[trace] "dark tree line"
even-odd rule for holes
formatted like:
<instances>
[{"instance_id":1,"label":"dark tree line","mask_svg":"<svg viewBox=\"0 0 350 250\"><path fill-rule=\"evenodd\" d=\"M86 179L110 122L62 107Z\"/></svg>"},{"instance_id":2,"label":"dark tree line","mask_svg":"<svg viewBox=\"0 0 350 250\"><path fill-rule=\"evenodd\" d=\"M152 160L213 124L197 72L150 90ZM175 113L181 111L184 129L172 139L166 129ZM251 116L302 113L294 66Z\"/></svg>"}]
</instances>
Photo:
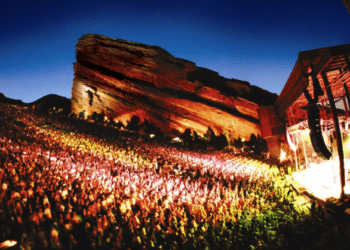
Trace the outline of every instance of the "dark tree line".
<instances>
[{"instance_id":1,"label":"dark tree line","mask_svg":"<svg viewBox=\"0 0 350 250\"><path fill-rule=\"evenodd\" d=\"M216 135L213 130L209 127L208 126L208 130L204 137L200 137L196 131L193 131L189 128L186 129L183 134L181 134L180 138L182 139L184 146L189 148L190 149L197 149L204 150L208 148L208 147L212 147L218 150L220 150L228 146L228 142L226 137L224 134Z\"/></svg>"},{"instance_id":2,"label":"dark tree line","mask_svg":"<svg viewBox=\"0 0 350 250\"><path fill-rule=\"evenodd\" d=\"M203 138L199 136L196 131L192 131L188 127L180 137L183 141L183 145L191 149L206 149L209 147L219 150L226 148L229 144L228 138L222 133L216 135L212 128L208 127L208 129ZM256 136L256 135L252 133L249 140L244 140L240 137L231 141L231 145L238 149L242 150L242 152L250 153L251 154L260 155L264 152L268 152L267 142L259 136L261 135Z\"/></svg>"},{"instance_id":3,"label":"dark tree line","mask_svg":"<svg viewBox=\"0 0 350 250\"><path fill-rule=\"evenodd\" d=\"M244 140L239 137L230 142L223 132L218 135L216 135L212 128L209 126L207 131L202 138L195 130L188 128L179 136L182 141L182 146L191 150L205 150L209 148L213 148L217 150L221 150L225 148L230 144L237 149L250 154L260 155L264 152L268 152L267 142L259 136L252 133L249 140ZM104 112L99 113L95 112L88 118L98 123L104 123L109 122L110 126L114 127L118 129L125 128L128 130L138 134L145 134L149 135L153 134L158 139L164 139L164 135L160 128L156 126L153 122L146 119L142 122L140 118L136 115L133 115L125 126L121 121L116 122L111 118L106 122ZM170 142L172 138L168 138ZM83 114L78 115L83 117Z\"/></svg>"},{"instance_id":4,"label":"dark tree line","mask_svg":"<svg viewBox=\"0 0 350 250\"><path fill-rule=\"evenodd\" d=\"M125 128L131 131L133 131L137 133L141 132L145 134L151 135L151 134L155 135L156 138L161 138L163 137L163 133L160 128L156 126L153 122L146 119L141 123L141 122L140 118L136 115L135 115L131 117L131 118L127 123L126 127Z\"/></svg>"},{"instance_id":5,"label":"dark tree line","mask_svg":"<svg viewBox=\"0 0 350 250\"><path fill-rule=\"evenodd\" d=\"M233 146L238 149L243 149L243 151L250 153L254 153L255 155L259 155L264 152L268 152L268 149L266 141L259 136L261 135L256 136L255 134L251 134L250 139L249 141L245 141L240 138L234 139Z\"/></svg>"}]
</instances>

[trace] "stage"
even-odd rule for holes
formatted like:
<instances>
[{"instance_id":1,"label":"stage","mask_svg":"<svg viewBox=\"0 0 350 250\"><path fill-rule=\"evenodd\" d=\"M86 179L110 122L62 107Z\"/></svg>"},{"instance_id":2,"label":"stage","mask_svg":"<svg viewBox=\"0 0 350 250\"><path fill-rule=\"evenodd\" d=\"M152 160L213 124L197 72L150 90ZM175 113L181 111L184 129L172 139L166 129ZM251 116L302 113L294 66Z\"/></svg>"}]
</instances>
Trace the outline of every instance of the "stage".
<instances>
[{"instance_id":1,"label":"stage","mask_svg":"<svg viewBox=\"0 0 350 250\"><path fill-rule=\"evenodd\" d=\"M339 161L338 157L333 157L336 159L331 159L327 161L323 161L322 163L310 163L310 167L304 170L301 170L292 174L293 181L299 183L294 185L302 187L300 190L305 191L310 194L321 200L326 201L326 199L332 197L338 199L340 198L340 180ZM350 184L348 180L348 172L350 168L350 160L345 158L345 174L346 178L345 189L345 194L350 196Z\"/></svg>"}]
</instances>

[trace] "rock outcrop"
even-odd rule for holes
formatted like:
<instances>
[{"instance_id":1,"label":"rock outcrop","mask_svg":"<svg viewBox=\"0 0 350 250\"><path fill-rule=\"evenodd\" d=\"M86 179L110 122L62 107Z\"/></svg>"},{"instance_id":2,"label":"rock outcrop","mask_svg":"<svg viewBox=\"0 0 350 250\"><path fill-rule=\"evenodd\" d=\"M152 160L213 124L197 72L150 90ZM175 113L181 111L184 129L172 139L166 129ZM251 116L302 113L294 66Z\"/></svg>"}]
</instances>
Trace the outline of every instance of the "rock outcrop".
<instances>
[{"instance_id":1,"label":"rock outcrop","mask_svg":"<svg viewBox=\"0 0 350 250\"><path fill-rule=\"evenodd\" d=\"M94 34L87 34L80 38L76 47L76 61L74 65L75 74L72 91L72 112L77 114L84 111L88 116L95 112L99 113L103 112L109 118L126 123L134 115L138 115L142 120L146 119L155 123L163 132L170 133L176 130L183 132L187 127L204 135L209 126L217 133L229 132L238 137L249 138L251 133L260 134L257 111L258 105L268 105L273 103L278 96L251 85L248 82L221 77L218 73L204 68L198 67L192 62L174 57L162 48L118 39L114 39Z\"/></svg>"}]
</instances>

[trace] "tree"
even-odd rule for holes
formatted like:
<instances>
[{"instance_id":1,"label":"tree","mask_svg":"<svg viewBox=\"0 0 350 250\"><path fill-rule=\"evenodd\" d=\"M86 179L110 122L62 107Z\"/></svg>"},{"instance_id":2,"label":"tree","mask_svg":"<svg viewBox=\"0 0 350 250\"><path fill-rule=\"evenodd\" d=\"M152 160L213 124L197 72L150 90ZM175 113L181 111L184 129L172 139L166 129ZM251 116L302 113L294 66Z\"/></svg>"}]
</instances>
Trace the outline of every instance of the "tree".
<instances>
[{"instance_id":1,"label":"tree","mask_svg":"<svg viewBox=\"0 0 350 250\"><path fill-rule=\"evenodd\" d=\"M229 132L227 131L225 131L224 134L225 138L226 137L228 144L228 146L230 146L232 142L232 137L231 137Z\"/></svg>"},{"instance_id":2,"label":"tree","mask_svg":"<svg viewBox=\"0 0 350 250\"><path fill-rule=\"evenodd\" d=\"M110 127L111 126L112 126L116 125L112 116L109 118Z\"/></svg>"},{"instance_id":3,"label":"tree","mask_svg":"<svg viewBox=\"0 0 350 250\"><path fill-rule=\"evenodd\" d=\"M101 122L105 122L104 121L105 114L103 110L100 114L97 114L97 121L103 123Z\"/></svg>"},{"instance_id":4,"label":"tree","mask_svg":"<svg viewBox=\"0 0 350 250\"><path fill-rule=\"evenodd\" d=\"M196 144L200 143L200 139L198 134L194 129L193 134L193 140L195 144Z\"/></svg>"},{"instance_id":5,"label":"tree","mask_svg":"<svg viewBox=\"0 0 350 250\"><path fill-rule=\"evenodd\" d=\"M157 132L157 128L153 122L152 121L148 121L146 118L143 123L140 125L140 129L142 130L147 134L155 134Z\"/></svg>"},{"instance_id":6,"label":"tree","mask_svg":"<svg viewBox=\"0 0 350 250\"><path fill-rule=\"evenodd\" d=\"M73 112L71 112L68 116L69 118L73 118L73 119L77 118L77 115Z\"/></svg>"},{"instance_id":7,"label":"tree","mask_svg":"<svg viewBox=\"0 0 350 250\"><path fill-rule=\"evenodd\" d=\"M254 153L257 155L261 155L262 151L263 152L267 153L268 152L268 148L267 143L265 139L263 139L258 135L256 146L254 149Z\"/></svg>"},{"instance_id":8,"label":"tree","mask_svg":"<svg viewBox=\"0 0 350 250\"><path fill-rule=\"evenodd\" d=\"M139 125L139 130L141 130L146 134L151 135L149 134L154 134L158 139L164 136L160 128L156 126L153 122L154 121L150 121L146 119L145 119L143 123Z\"/></svg>"},{"instance_id":9,"label":"tree","mask_svg":"<svg viewBox=\"0 0 350 250\"><path fill-rule=\"evenodd\" d=\"M125 128L125 126L121 121L117 121L119 122L116 124L116 126L118 129Z\"/></svg>"},{"instance_id":10,"label":"tree","mask_svg":"<svg viewBox=\"0 0 350 250\"><path fill-rule=\"evenodd\" d=\"M79 118L81 119L85 119L85 109L83 112L82 110L79 114Z\"/></svg>"},{"instance_id":11,"label":"tree","mask_svg":"<svg viewBox=\"0 0 350 250\"><path fill-rule=\"evenodd\" d=\"M128 130L135 131L137 133L139 129L140 118L136 115L133 115L129 121L128 122L126 127Z\"/></svg>"},{"instance_id":12,"label":"tree","mask_svg":"<svg viewBox=\"0 0 350 250\"><path fill-rule=\"evenodd\" d=\"M95 110L91 116L91 119L94 121L96 121L98 117L98 115L96 111Z\"/></svg>"},{"instance_id":13,"label":"tree","mask_svg":"<svg viewBox=\"0 0 350 250\"><path fill-rule=\"evenodd\" d=\"M216 149L220 150L228 146L228 141L225 135L221 133L219 136L216 136L213 130L209 127L205 135L205 137L209 139L210 141L210 145Z\"/></svg>"},{"instance_id":14,"label":"tree","mask_svg":"<svg viewBox=\"0 0 350 250\"><path fill-rule=\"evenodd\" d=\"M208 127L208 129L205 135L203 136L206 138L211 142L213 142L215 140L216 136L214 132L211 128L212 127Z\"/></svg>"},{"instance_id":15,"label":"tree","mask_svg":"<svg viewBox=\"0 0 350 250\"><path fill-rule=\"evenodd\" d=\"M257 138L255 134L252 133L250 137L250 141L249 141L251 145L251 147L255 147L257 142Z\"/></svg>"},{"instance_id":16,"label":"tree","mask_svg":"<svg viewBox=\"0 0 350 250\"><path fill-rule=\"evenodd\" d=\"M180 137L183 141L185 145L185 146L189 146L192 142L193 139L191 133L192 133L190 128L187 128L184 132Z\"/></svg>"},{"instance_id":17,"label":"tree","mask_svg":"<svg viewBox=\"0 0 350 250\"><path fill-rule=\"evenodd\" d=\"M243 142L241 138L239 136L238 139L234 139L234 147L237 149L241 149L243 146Z\"/></svg>"},{"instance_id":18,"label":"tree","mask_svg":"<svg viewBox=\"0 0 350 250\"><path fill-rule=\"evenodd\" d=\"M252 133L250 137L250 140L245 143L246 147L247 145L248 151L254 150L254 149L257 145L257 139L256 135Z\"/></svg>"},{"instance_id":19,"label":"tree","mask_svg":"<svg viewBox=\"0 0 350 250\"><path fill-rule=\"evenodd\" d=\"M216 136L214 142L213 140L213 145L215 148L219 150L224 149L227 145L228 147L228 142L226 137L225 135L221 133L219 136Z\"/></svg>"}]
</instances>

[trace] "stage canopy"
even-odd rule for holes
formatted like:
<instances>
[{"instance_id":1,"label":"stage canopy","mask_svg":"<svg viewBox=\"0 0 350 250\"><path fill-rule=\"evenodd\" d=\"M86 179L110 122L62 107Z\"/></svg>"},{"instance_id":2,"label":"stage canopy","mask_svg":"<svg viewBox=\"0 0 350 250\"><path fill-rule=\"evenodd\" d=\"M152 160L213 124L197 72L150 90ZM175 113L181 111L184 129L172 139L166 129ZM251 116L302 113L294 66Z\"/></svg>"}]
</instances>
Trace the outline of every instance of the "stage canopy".
<instances>
[{"instance_id":1,"label":"stage canopy","mask_svg":"<svg viewBox=\"0 0 350 250\"><path fill-rule=\"evenodd\" d=\"M321 188L327 186L327 190L323 190L319 193L324 193L328 190L335 190L343 199L346 191L350 195L350 185L348 181L350 172L350 118L349 111L350 97L349 93L350 77L350 44L341 45L300 52L294 68L281 93L273 106L259 108L258 112L263 138L267 141L272 158L277 158L284 153L295 163L295 171L305 171L300 176L307 176L308 172L310 176L304 182L309 184L311 180L317 180ZM327 180L316 177L315 172L320 177L321 171Z\"/></svg>"},{"instance_id":2,"label":"stage canopy","mask_svg":"<svg viewBox=\"0 0 350 250\"><path fill-rule=\"evenodd\" d=\"M281 93L275 103L276 112L279 117L283 117L288 108L294 110L298 108L307 106L308 102L303 93L306 88L312 97L314 96L313 82L312 79L316 78L318 79L324 93L326 93L326 89L323 79L322 74L326 74L335 100L346 96L344 85L345 82L349 89L350 81L349 62L350 48L350 44L342 45L324 48L301 52L299 53L297 61L290 76ZM319 103L323 103L328 101L328 96L325 94L323 96L319 96Z\"/></svg>"}]
</instances>

